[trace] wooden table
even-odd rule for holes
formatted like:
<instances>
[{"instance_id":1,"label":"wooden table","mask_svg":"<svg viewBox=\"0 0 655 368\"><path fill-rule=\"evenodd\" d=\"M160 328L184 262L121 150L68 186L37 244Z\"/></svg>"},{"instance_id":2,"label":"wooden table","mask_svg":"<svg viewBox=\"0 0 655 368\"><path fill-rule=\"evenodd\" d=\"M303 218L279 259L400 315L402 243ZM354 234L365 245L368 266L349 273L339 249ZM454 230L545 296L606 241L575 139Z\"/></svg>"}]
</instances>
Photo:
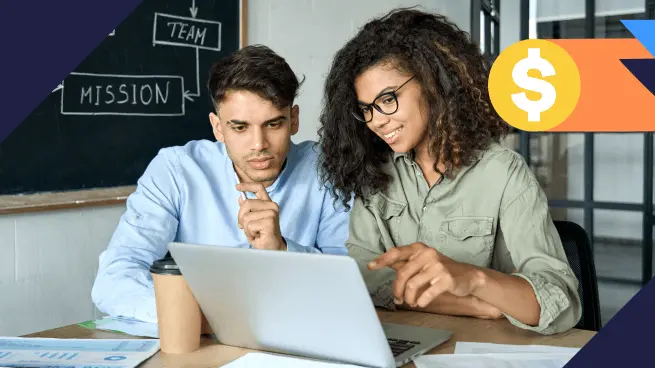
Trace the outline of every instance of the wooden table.
<instances>
[{"instance_id":1,"label":"wooden table","mask_svg":"<svg viewBox=\"0 0 655 368\"><path fill-rule=\"evenodd\" d=\"M429 352L430 354L453 353L456 341L497 343L510 344L526 344L549 345L568 347L582 347L594 336L595 332L574 329L562 334L547 336L516 328L506 320L493 321L473 318L444 316L410 311L400 311L396 312L378 311L379 316L383 322L397 323L445 329L454 332L453 337L447 342ZM203 337L201 349L189 354L170 355L159 352L139 367L148 368L157 367L186 368L215 367L224 365L240 357L251 350L216 344L208 337ZM76 338L130 338L132 337L99 330L86 329L76 325L72 325L28 335L25 337ZM405 367L416 367L410 363Z\"/></svg>"}]
</instances>

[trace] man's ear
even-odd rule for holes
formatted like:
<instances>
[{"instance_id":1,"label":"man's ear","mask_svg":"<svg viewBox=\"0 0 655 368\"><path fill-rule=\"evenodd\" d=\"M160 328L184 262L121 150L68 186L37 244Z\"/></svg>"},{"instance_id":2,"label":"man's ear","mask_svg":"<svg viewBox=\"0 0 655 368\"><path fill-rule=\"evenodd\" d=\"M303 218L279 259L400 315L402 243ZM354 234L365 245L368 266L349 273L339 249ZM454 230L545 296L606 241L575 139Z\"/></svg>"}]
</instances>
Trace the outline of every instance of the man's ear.
<instances>
[{"instance_id":1,"label":"man's ear","mask_svg":"<svg viewBox=\"0 0 655 368\"><path fill-rule=\"evenodd\" d=\"M291 119L291 135L295 135L298 132L299 128L299 107L300 106L296 105L292 107L290 119Z\"/></svg>"},{"instance_id":2,"label":"man's ear","mask_svg":"<svg viewBox=\"0 0 655 368\"><path fill-rule=\"evenodd\" d=\"M211 126L212 126L212 130L217 141L224 143L224 136L222 130L222 125L220 119L216 114L212 112L212 113L209 114L209 118Z\"/></svg>"}]
</instances>

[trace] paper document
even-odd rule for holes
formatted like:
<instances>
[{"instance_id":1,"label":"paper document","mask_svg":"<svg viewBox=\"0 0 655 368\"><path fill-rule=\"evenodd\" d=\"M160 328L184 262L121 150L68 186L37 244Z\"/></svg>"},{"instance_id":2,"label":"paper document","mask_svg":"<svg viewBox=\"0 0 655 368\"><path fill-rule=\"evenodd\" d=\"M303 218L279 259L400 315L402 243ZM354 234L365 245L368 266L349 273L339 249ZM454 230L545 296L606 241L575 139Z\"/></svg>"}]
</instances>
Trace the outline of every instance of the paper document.
<instances>
[{"instance_id":1,"label":"paper document","mask_svg":"<svg viewBox=\"0 0 655 368\"><path fill-rule=\"evenodd\" d=\"M101 319L87 322L80 324L81 327L124 333L134 336L145 337L158 338L158 324L146 322L134 319L121 317L106 317Z\"/></svg>"},{"instance_id":2,"label":"paper document","mask_svg":"<svg viewBox=\"0 0 655 368\"><path fill-rule=\"evenodd\" d=\"M558 353L489 353L487 354L440 354L420 356L414 361L416 368L522 368L563 368L574 354Z\"/></svg>"},{"instance_id":3,"label":"paper document","mask_svg":"<svg viewBox=\"0 0 655 368\"><path fill-rule=\"evenodd\" d=\"M457 341L454 354L476 354L499 353L558 353L575 354L581 349L579 348L560 347L545 345L514 345L506 344L486 343L464 342L458 342Z\"/></svg>"},{"instance_id":4,"label":"paper document","mask_svg":"<svg viewBox=\"0 0 655 368\"><path fill-rule=\"evenodd\" d=\"M359 366L319 361L278 355L266 353L251 352L232 362L222 367L225 368L251 368L255 367L278 368L359 368Z\"/></svg>"},{"instance_id":5,"label":"paper document","mask_svg":"<svg viewBox=\"0 0 655 368\"><path fill-rule=\"evenodd\" d=\"M560 347L544 345L516 345L489 343L457 342L454 354L425 355L417 358L415 364L417 368L430 368L434 367L445 368L545 368L562 368L581 349L577 348Z\"/></svg>"},{"instance_id":6,"label":"paper document","mask_svg":"<svg viewBox=\"0 0 655 368\"><path fill-rule=\"evenodd\" d=\"M0 337L0 367L42 367L83 368L87 367L100 368L133 368L149 358L159 350L160 345L158 339L67 339Z\"/></svg>"}]
</instances>

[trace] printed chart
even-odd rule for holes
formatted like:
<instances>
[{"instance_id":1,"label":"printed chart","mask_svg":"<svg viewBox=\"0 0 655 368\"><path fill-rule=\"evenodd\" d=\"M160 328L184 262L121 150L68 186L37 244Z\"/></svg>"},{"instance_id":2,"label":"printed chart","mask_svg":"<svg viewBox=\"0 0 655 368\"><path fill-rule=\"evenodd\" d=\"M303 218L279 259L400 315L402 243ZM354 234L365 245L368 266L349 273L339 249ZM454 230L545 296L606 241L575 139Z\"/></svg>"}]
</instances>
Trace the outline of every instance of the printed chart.
<instances>
[{"instance_id":1,"label":"printed chart","mask_svg":"<svg viewBox=\"0 0 655 368\"><path fill-rule=\"evenodd\" d=\"M135 367L150 357L159 350L160 345L158 339L65 339L43 338L24 338L0 337L0 367L20 367L85 368L89 367L100 368L130 368Z\"/></svg>"}]
</instances>

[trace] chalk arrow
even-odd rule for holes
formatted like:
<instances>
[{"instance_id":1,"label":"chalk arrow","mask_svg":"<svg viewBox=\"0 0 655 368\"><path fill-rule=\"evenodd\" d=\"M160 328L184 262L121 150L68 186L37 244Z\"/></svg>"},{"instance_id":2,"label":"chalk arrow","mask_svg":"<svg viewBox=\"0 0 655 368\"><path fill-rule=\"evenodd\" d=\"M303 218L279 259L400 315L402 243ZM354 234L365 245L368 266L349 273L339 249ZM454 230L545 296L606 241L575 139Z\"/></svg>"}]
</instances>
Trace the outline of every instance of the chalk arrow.
<instances>
[{"instance_id":1,"label":"chalk arrow","mask_svg":"<svg viewBox=\"0 0 655 368\"><path fill-rule=\"evenodd\" d=\"M199 97L200 95L200 89L199 68L199 49L197 48L195 49L196 55L196 92L192 93L188 90L187 89L184 93L184 97L191 101L195 101L191 98L194 97Z\"/></svg>"},{"instance_id":2,"label":"chalk arrow","mask_svg":"<svg viewBox=\"0 0 655 368\"><path fill-rule=\"evenodd\" d=\"M192 7L189 8L192 17L195 18L197 14L198 10L198 9L195 5L195 0L192 0Z\"/></svg>"},{"instance_id":3,"label":"chalk arrow","mask_svg":"<svg viewBox=\"0 0 655 368\"><path fill-rule=\"evenodd\" d=\"M63 82L59 84L58 85L52 92L53 92L53 93L59 90L63 89L64 85L63 87Z\"/></svg>"}]
</instances>

